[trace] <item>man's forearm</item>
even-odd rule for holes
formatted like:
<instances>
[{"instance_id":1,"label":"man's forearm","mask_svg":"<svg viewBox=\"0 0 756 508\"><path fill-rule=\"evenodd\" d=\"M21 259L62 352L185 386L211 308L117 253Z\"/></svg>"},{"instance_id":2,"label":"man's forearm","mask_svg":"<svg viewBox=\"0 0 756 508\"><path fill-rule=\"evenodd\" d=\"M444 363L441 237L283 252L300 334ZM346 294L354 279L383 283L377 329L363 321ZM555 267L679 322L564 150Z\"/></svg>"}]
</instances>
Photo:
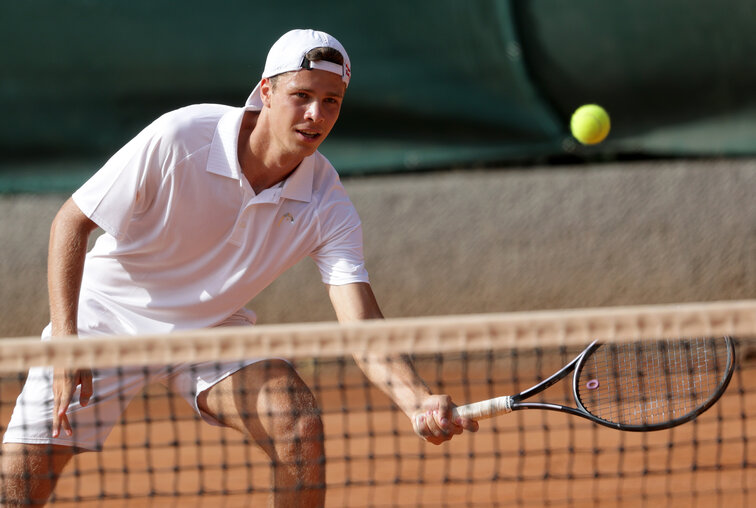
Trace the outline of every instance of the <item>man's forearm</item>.
<instances>
[{"instance_id":1,"label":"man's forearm","mask_svg":"<svg viewBox=\"0 0 756 508\"><path fill-rule=\"evenodd\" d=\"M382 356L366 353L354 355L355 361L371 381L394 400L397 405L409 416L419 409L423 400L432 393L417 373L409 357L405 355Z\"/></svg>"},{"instance_id":2,"label":"man's forearm","mask_svg":"<svg viewBox=\"0 0 756 508\"><path fill-rule=\"evenodd\" d=\"M409 357L405 355L394 355L387 357L367 352L354 354L355 361L371 381L375 385L392 398L397 405L410 417L431 393L428 387L418 375ZM355 283L341 286L329 286L329 294L338 318L339 322L351 322L368 319L379 319L383 317L370 285L366 283Z\"/></svg>"}]
</instances>

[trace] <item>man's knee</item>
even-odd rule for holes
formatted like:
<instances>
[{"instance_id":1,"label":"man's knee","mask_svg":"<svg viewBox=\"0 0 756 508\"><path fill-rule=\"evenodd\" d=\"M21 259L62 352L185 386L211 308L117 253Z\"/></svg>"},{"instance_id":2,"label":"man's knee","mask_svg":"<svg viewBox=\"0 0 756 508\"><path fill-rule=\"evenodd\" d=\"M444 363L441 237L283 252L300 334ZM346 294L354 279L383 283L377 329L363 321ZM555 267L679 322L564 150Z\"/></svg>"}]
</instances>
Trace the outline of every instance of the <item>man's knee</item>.
<instances>
[{"instance_id":1,"label":"man's knee","mask_svg":"<svg viewBox=\"0 0 756 508\"><path fill-rule=\"evenodd\" d=\"M300 414L294 426L292 440L297 443L299 443L304 447L315 449L323 447L324 441L324 429L322 420L318 412Z\"/></svg>"},{"instance_id":2,"label":"man's knee","mask_svg":"<svg viewBox=\"0 0 756 508\"><path fill-rule=\"evenodd\" d=\"M323 453L324 430L320 412L315 396L291 365L285 362L278 362L267 367L271 373L259 398L257 412L274 441L279 454L288 455L289 457L306 455L309 463Z\"/></svg>"},{"instance_id":3,"label":"man's knee","mask_svg":"<svg viewBox=\"0 0 756 508\"><path fill-rule=\"evenodd\" d=\"M309 388L291 365L283 361L273 361L265 362L265 379L260 394L258 413L285 418L289 417L294 420L319 415L316 399Z\"/></svg>"}]
</instances>

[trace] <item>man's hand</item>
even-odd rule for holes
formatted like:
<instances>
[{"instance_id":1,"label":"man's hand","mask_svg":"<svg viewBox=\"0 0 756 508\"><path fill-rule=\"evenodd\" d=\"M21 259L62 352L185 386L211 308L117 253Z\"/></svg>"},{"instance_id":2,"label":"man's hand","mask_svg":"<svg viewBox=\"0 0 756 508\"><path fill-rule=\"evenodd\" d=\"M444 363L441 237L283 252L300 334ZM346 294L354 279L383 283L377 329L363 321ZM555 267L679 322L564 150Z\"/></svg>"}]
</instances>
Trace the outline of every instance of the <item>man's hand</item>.
<instances>
[{"instance_id":1,"label":"man's hand","mask_svg":"<svg viewBox=\"0 0 756 508\"><path fill-rule=\"evenodd\" d=\"M437 445L452 438L455 434L460 434L465 430L475 432L479 429L478 423L474 420L459 418L454 422L452 418L452 410L455 406L448 395L429 395L423 402L421 408L412 416L412 421L415 432L421 437L427 441Z\"/></svg>"},{"instance_id":2,"label":"man's hand","mask_svg":"<svg viewBox=\"0 0 756 508\"><path fill-rule=\"evenodd\" d=\"M92 371L88 369L68 370L56 368L54 373L53 384L54 406L53 417L52 436L57 438L60 434L61 427L67 436L72 436L73 431L66 414L70 403L77 387L80 386L80 406L86 406L93 394Z\"/></svg>"}]
</instances>

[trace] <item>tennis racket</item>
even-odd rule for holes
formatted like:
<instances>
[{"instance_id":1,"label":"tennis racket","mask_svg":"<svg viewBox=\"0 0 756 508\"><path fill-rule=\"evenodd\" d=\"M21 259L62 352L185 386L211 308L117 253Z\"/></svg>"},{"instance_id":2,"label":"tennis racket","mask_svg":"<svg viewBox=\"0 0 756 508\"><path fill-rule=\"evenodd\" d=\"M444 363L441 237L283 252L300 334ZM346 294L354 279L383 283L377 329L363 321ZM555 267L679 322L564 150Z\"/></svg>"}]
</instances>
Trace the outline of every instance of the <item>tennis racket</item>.
<instances>
[{"instance_id":1,"label":"tennis racket","mask_svg":"<svg viewBox=\"0 0 756 508\"><path fill-rule=\"evenodd\" d=\"M563 412L583 417L602 425L624 431L650 431L670 428L691 420L711 407L723 394L732 376L735 363L735 350L733 340L728 337L617 343L600 343L595 341L559 371L536 385L516 395L499 397L455 408L452 416L478 420L521 409L543 409ZM574 370L572 389L576 407L540 402L524 401L545 390L564 378Z\"/></svg>"}]
</instances>

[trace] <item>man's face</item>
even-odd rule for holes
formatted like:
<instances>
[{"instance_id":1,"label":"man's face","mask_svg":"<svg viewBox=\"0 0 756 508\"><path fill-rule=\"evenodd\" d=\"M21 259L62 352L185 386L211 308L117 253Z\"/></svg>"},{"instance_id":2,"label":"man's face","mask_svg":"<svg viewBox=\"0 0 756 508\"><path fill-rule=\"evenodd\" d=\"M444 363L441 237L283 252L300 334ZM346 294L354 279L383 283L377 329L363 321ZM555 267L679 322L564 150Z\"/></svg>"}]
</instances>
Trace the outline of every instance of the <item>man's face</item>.
<instances>
[{"instance_id":1,"label":"man's face","mask_svg":"<svg viewBox=\"0 0 756 508\"><path fill-rule=\"evenodd\" d=\"M277 77L274 88L268 80L264 80L261 92L264 106L269 108L268 115L270 123L272 140L283 155L287 154L305 157L314 153L330 132L338 118L346 86L338 74L316 69L286 73Z\"/></svg>"}]
</instances>

